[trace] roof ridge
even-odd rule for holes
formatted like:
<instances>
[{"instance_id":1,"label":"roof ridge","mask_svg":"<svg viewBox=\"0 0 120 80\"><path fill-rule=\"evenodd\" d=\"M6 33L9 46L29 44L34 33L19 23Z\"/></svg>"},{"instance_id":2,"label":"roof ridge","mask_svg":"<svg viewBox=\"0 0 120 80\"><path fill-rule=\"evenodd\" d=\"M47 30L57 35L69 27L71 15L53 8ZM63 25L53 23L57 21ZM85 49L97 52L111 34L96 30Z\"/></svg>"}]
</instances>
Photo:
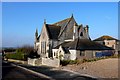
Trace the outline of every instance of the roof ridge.
<instances>
[{"instance_id":1,"label":"roof ridge","mask_svg":"<svg viewBox=\"0 0 120 80\"><path fill-rule=\"evenodd\" d=\"M52 24L55 25L59 23L63 22L71 18L67 18L62 20L61 20L55 23Z\"/></svg>"},{"instance_id":2,"label":"roof ridge","mask_svg":"<svg viewBox=\"0 0 120 80\"><path fill-rule=\"evenodd\" d=\"M62 27L54 24L53 24L46 24L51 26Z\"/></svg>"},{"instance_id":3,"label":"roof ridge","mask_svg":"<svg viewBox=\"0 0 120 80\"><path fill-rule=\"evenodd\" d=\"M114 39L115 40L119 40L115 38L107 35L103 35L103 36L97 38L94 40L110 40Z\"/></svg>"}]
</instances>

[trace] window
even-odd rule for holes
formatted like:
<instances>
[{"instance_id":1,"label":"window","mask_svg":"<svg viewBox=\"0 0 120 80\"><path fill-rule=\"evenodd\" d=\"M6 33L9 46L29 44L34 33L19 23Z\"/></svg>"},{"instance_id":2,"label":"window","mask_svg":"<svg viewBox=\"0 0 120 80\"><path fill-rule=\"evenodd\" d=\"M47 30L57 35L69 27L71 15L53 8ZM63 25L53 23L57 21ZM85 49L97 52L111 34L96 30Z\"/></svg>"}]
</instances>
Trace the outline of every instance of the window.
<instances>
[{"instance_id":1,"label":"window","mask_svg":"<svg viewBox=\"0 0 120 80\"><path fill-rule=\"evenodd\" d=\"M58 52L61 53L61 51Z\"/></svg>"},{"instance_id":2,"label":"window","mask_svg":"<svg viewBox=\"0 0 120 80\"><path fill-rule=\"evenodd\" d=\"M83 36L83 32L82 33L81 31L80 36Z\"/></svg>"},{"instance_id":3,"label":"window","mask_svg":"<svg viewBox=\"0 0 120 80\"><path fill-rule=\"evenodd\" d=\"M113 50L114 49L114 45L112 45Z\"/></svg>"},{"instance_id":4,"label":"window","mask_svg":"<svg viewBox=\"0 0 120 80\"><path fill-rule=\"evenodd\" d=\"M41 42L41 53L46 53L46 42Z\"/></svg>"},{"instance_id":5,"label":"window","mask_svg":"<svg viewBox=\"0 0 120 80\"><path fill-rule=\"evenodd\" d=\"M103 42L103 45L105 45L105 42Z\"/></svg>"}]
</instances>

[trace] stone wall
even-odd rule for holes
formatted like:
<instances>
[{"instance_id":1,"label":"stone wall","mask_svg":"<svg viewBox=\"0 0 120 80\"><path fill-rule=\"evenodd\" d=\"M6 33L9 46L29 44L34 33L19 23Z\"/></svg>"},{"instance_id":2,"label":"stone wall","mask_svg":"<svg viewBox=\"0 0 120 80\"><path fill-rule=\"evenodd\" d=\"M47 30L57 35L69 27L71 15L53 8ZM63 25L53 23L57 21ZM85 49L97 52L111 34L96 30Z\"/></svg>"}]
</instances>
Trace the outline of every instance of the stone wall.
<instances>
[{"instance_id":1,"label":"stone wall","mask_svg":"<svg viewBox=\"0 0 120 80\"><path fill-rule=\"evenodd\" d=\"M42 61L41 58L38 58L34 59L28 58L28 63L29 65L38 66L42 65Z\"/></svg>"},{"instance_id":2,"label":"stone wall","mask_svg":"<svg viewBox=\"0 0 120 80\"><path fill-rule=\"evenodd\" d=\"M58 59L54 59L46 58L42 58L42 65L44 65L54 67L59 67L60 64L60 60Z\"/></svg>"},{"instance_id":3,"label":"stone wall","mask_svg":"<svg viewBox=\"0 0 120 80\"><path fill-rule=\"evenodd\" d=\"M47 58L43 58L37 59L39 58L34 59L28 58L28 63L29 65L38 66L44 65L54 67L59 67L60 63L60 60L58 59L53 59Z\"/></svg>"},{"instance_id":4,"label":"stone wall","mask_svg":"<svg viewBox=\"0 0 120 80\"><path fill-rule=\"evenodd\" d=\"M28 58L28 64L31 65L35 66L36 65L35 62L37 59L34 59Z\"/></svg>"},{"instance_id":5,"label":"stone wall","mask_svg":"<svg viewBox=\"0 0 120 80\"><path fill-rule=\"evenodd\" d=\"M21 63L24 64L28 64L27 61L18 60L12 59L8 59L8 61L13 62Z\"/></svg>"}]
</instances>

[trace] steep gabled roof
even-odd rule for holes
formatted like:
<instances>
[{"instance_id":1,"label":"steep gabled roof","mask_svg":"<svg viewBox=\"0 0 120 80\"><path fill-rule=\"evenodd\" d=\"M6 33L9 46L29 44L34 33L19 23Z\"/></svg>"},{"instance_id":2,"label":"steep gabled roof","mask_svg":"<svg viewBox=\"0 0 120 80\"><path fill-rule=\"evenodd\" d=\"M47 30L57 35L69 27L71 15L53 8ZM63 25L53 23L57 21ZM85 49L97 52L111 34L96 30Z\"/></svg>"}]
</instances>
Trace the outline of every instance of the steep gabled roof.
<instances>
[{"instance_id":1,"label":"steep gabled roof","mask_svg":"<svg viewBox=\"0 0 120 80\"><path fill-rule=\"evenodd\" d=\"M60 30L61 27L59 26L48 24L46 24L46 28L50 39L58 39L58 37Z\"/></svg>"},{"instance_id":2,"label":"steep gabled roof","mask_svg":"<svg viewBox=\"0 0 120 80\"><path fill-rule=\"evenodd\" d=\"M65 42L61 44L56 47L54 48L57 48L61 45L61 46L69 49L78 50L114 50L112 48L108 47L93 41L86 39L76 39L73 41L69 42Z\"/></svg>"},{"instance_id":3,"label":"steep gabled roof","mask_svg":"<svg viewBox=\"0 0 120 80\"><path fill-rule=\"evenodd\" d=\"M58 37L62 34L69 23L73 18L74 20L73 14L71 17L60 21L53 24L54 25L61 26L61 29ZM77 25L76 21L75 24L76 25Z\"/></svg>"},{"instance_id":4,"label":"steep gabled roof","mask_svg":"<svg viewBox=\"0 0 120 80\"><path fill-rule=\"evenodd\" d=\"M94 41L98 41L109 40L118 40L110 36L105 35L103 36L102 36L94 40Z\"/></svg>"},{"instance_id":5,"label":"steep gabled roof","mask_svg":"<svg viewBox=\"0 0 120 80\"><path fill-rule=\"evenodd\" d=\"M61 27L65 26L70 19L71 18L67 18L67 19L62 20L53 24L54 25L61 26Z\"/></svg>"},{"instance_id":6,"label":"steep gabled roof","mask_svg":"<svg viewBox=\"0 0 120 80\"><path fill-rule=\"evenodd\" d=\"M65 19L54 24L54 25L61 26L61 28L60 32L58 36L60 36L67 25L71 19L72 18L69 18Z\"/></svg>"}]
</instances>

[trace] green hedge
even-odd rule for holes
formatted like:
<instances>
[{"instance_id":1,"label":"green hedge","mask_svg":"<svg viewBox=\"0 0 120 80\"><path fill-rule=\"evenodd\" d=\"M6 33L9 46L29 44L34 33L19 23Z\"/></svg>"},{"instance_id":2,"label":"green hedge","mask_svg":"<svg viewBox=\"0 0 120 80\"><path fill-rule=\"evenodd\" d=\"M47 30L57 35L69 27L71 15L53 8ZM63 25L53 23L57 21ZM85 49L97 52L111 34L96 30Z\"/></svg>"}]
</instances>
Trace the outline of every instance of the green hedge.
<instances>
[{"instance_id":1,"label":"green hedge","mask_svg":"<svg viewBox=\"0 0 120 80\"><path fill-rule=\"evenodd\" d=\"M10 59L23 60L27 60L27 55L23 55L25 54L18 52L20 53L9 53L4 56L9 59Z\"/></svg>"}]
</instances>

